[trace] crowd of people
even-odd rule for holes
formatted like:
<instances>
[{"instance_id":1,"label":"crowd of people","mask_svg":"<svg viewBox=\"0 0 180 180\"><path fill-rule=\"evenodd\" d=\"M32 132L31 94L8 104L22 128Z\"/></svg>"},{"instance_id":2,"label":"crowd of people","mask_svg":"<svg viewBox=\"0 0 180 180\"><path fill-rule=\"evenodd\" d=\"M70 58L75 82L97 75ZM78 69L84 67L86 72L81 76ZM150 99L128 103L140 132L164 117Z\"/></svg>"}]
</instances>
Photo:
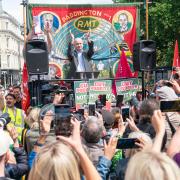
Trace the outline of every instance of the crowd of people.
<instances>
[{"instance_id":1,"label":"crowd of people","mask_svg":"<svg viewBox=\"0 0 180 180\"><path fill-rule=\"evenodd\" d=\"M0 85L0 179L9 179L50 180L63 180L93 179L114 180L118 179L133 180L154 180L158 179L167 180L180 180L180 109L175 112L162 112L160 108L160 103L162 100L171 101L179 101L180 89L180 73L178 70L175 75L175 79L170 81L162 80L155 84L154 91L143 100L139 92L129 101L130 113L129 118L123 119L121 112L121 107L111 107L110 111L103 107L96 109L94 116L88 114L88 109L85 108L81 117L77 116L77 112L72 112L69 121L70 133L67 135L57 131L57 121L59 117L55 111L55 107L65 102L66 94L60 92L56 92L51 103L42 108L36 107L29 107L26 113L22 110L21 103L22 94L20 86L12 86L6 90ZM125 142L124 146L120 143Z\"/></svg>"}]
</instances>

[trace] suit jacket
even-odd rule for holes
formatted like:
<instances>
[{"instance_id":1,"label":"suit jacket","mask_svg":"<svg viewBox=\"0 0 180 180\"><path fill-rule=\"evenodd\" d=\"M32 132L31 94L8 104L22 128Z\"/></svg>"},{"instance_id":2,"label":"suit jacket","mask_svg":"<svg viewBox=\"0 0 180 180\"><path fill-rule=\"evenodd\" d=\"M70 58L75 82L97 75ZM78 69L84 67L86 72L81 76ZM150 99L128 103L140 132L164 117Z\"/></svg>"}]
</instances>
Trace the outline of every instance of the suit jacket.
<instances>
[{"instance_id":1,"label":"suit jacket","mask_svg":"<svg viewBox=\"0 0 180 180\"><path fill-rule=\"evenodd\" d=\"M75 72L77 72L78 62L79 64L78 59L78 54L76 50L74 50L70 42L68 46L68 50L67 54L70 62L70 69L67 76L68 79L73 79L78 78L76 79L80 78L79 74ZM92 67L90 66L89 61L90 61L93 54L94 54L93 45L94 45L93 41L92 41L88 43L89 49L88 47L88 51L83 51L82 54L84 60L84 64L85 70L86 72L91 71L92 71Z\"/></svg>"}]
</instances>

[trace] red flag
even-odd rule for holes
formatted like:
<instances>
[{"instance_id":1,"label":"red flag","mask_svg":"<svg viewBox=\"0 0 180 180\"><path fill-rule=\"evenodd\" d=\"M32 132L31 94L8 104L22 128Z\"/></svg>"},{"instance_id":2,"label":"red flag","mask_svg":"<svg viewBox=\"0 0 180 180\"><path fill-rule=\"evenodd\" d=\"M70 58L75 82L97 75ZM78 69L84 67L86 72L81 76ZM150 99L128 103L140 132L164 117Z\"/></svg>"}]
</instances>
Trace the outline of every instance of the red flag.
<instances>
[{"instance_id":1,"label":"red flag","mask_svg":"<svg viewBox=\"0 0 180 180\"><path fill-rule=\"evenodd\" d=\"M177 40L176 40L174 52L173 65L173 67L180 67L180 62L179 55L178 42Z\"/></svg>"},{"instance_id":2,"label":"red flag","mask_svg":"<svg viewBox=\"0 0 180 180\"><path fill-rule=\"evenodd\" d=\"M127 60L126 56L124 52L124 50L122 50L121 57L119 62L118 67L115 78L119 78L120 77L125 78L129 78L133 77L130 67Z\"/></svg>"},{"instance_id":3,"label":"red flag","mask_svg":"<svg viewBox=\"0 0 180 180\"><path fill-rule=\"evenodd\" d=\"M22 108L26 113L26 111L28 108L30 104L30 97L28 87L28 75L26 63L25 62L23 67L22 82Z\"/></svg>"},{"instance_id":4,"label":"red flag","mask_svg":"<svg viewBox=\"0 0 180 180\"><path fill-rule=\"evenodd\" d=\"M133 77L136 77L137 79L138 75L138 71L135 71Z\"/></svg>"},{"instance_id":5,"label":"red flag","mask_svg":"<svg viewBox=\"0 0 180 180\"><path fill-rule=\"evenodd\" d=\"M118 67L116 73L115 78L121 78L119 77L124 78L132 78L133 76L129 65L125 54L123 49L122 51L120 61L119 60ZM115 81L112 86L112 93L116 95L117 94L116 91Z\"/></svg>"}]
</instances>

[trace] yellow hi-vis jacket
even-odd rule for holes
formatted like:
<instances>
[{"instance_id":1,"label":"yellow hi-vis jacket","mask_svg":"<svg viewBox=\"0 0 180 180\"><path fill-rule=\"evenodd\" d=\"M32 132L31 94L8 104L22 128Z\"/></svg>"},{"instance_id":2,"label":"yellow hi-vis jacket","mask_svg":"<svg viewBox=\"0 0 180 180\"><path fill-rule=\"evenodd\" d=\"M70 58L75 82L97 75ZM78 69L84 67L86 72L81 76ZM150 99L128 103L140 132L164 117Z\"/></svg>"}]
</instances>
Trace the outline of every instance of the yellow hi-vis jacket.
<instances>
[{"instance_id":1,"label":"yellow hi-vis jacket","mask_svg":"<svg viewBox=\"0 0 180 180\"><path fill-rule=\"evenodd\" d=\"M18 135L18 139L21 144L22 129L23 131L24 127L24 115L23 110L19 109L15 107L13 108L9 108L5 106L5 109L4 107L3 113L7 112L9 115L11 119L10 124L9 122L8 126L15 127L17 129Z\"/></svg>"}]
</instances>

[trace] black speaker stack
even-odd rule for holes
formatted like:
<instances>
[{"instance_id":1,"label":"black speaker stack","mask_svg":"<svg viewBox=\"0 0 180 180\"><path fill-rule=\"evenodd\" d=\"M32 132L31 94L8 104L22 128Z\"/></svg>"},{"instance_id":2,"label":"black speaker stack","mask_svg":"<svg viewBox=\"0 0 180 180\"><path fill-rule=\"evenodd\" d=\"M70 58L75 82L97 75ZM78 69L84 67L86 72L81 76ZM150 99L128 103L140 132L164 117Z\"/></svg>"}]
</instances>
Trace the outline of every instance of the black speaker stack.
<instances>
[{"instance_id":1,"label":"black speaker stack","mask_svg":"<svg viewBox=\"0 0 180 180\"><path fill-rule=\"evenodd\" d=\"M156 68L156 42L152 40L141 40L143 41L136 42L133 46L133 66L135 71L147 71L152 70Z\"/></svg>"},{"instance_id":2,"label":"black speaker stack","mask_svg":"<svg viewBox=\"0 0 180 180\"><path fill-rule=\"evenodd\" d=\"M45 41L39 40L31 40L33 41L29 41L26 43L25 52L27 68L29 75L39 75L48 74L49 70L49 65L48 54L47 45Z\"/></svg>"}]
</instances>

